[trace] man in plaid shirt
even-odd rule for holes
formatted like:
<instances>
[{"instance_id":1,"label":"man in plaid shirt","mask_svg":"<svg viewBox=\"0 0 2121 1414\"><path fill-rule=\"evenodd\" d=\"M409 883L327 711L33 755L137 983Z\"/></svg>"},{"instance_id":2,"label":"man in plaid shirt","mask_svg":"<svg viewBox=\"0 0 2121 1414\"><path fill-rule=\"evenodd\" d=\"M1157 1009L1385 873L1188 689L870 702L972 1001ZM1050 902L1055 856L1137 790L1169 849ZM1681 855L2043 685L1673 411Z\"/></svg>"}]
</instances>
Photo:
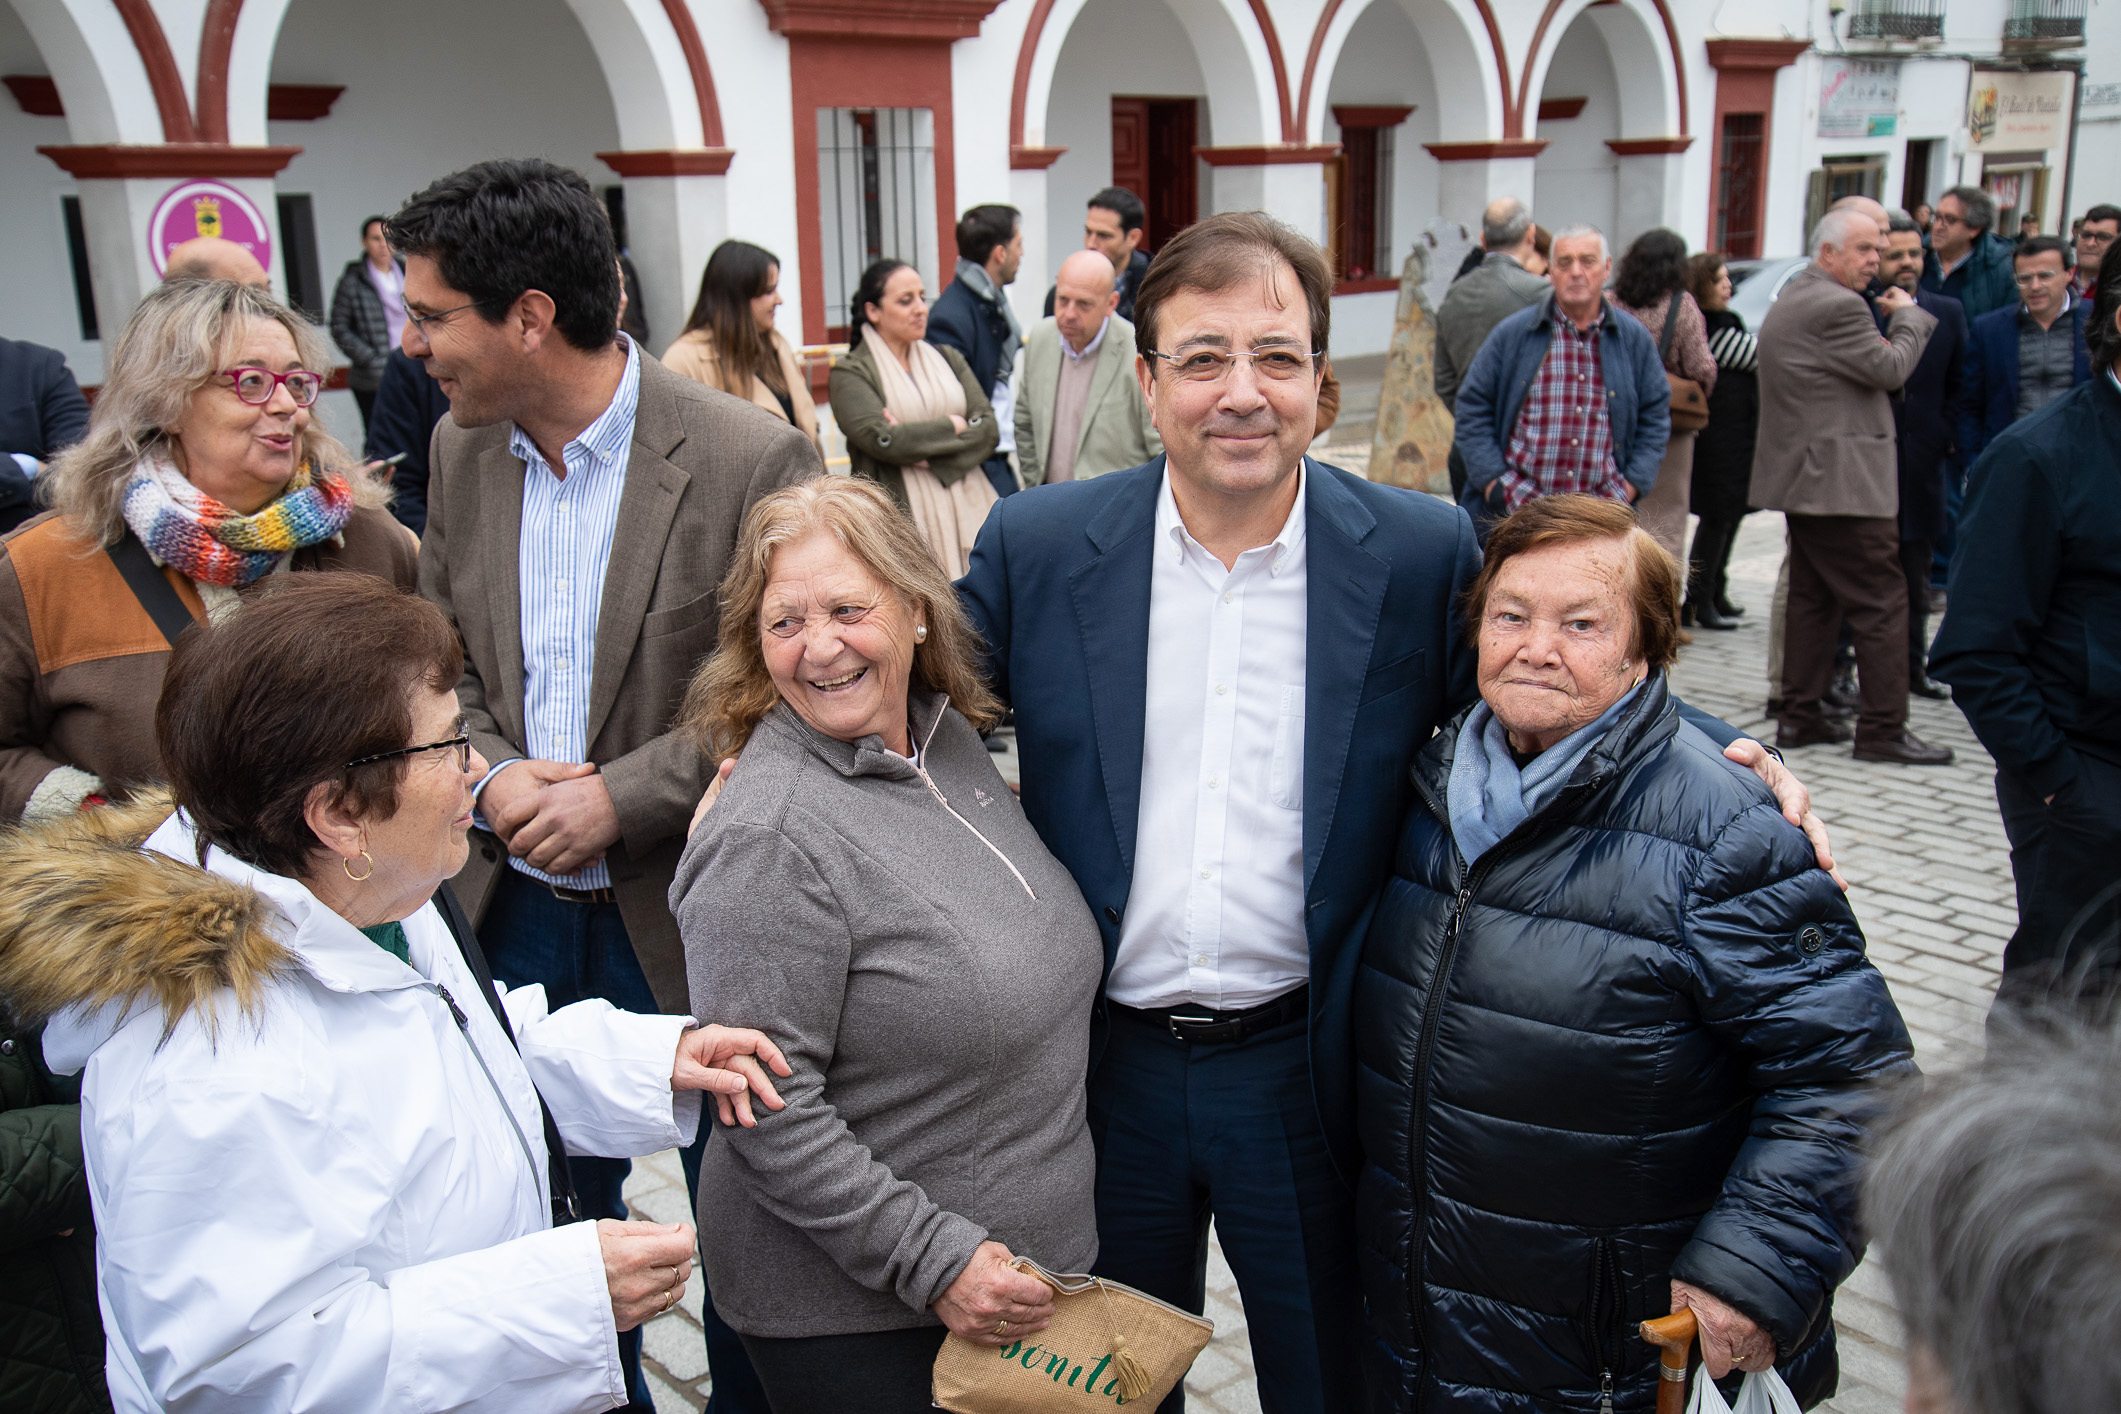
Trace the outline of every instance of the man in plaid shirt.
<instances>
[{"instance_id":1,"label":"man in plaid shirt","mask_svg":"<svg viewBox=\"0 0 2121 1414\"><path fill-rule=\"evenodd\" d=\"M1653 340L1639 322L1614 308L1603 296L1611 259L1603 234L1588 226L1560 232L1552 246L1550 297L1500 322L1483 346L1458 393L1455 442L1468 471L1464 503L1482 528L1538 496L1580 491L1632 503L1653 486L1669 435L1669 386Z\"/></svg>"}]
</instances>

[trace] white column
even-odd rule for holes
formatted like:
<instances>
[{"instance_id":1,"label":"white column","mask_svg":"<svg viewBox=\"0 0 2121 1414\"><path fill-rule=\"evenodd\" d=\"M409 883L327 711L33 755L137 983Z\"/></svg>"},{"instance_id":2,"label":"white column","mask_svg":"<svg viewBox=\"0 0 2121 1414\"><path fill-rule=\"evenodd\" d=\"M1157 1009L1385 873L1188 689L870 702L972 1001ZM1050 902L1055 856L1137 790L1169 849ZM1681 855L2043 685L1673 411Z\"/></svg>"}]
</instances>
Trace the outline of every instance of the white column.
<instances>
[{"instance_id":1,"label":"white column","mask_svg":"<svg viewBox=\"0 0 2121 1414\"><path fill-rule=\"evenodd\" d=\"M1515 197L1531 206L1537 218L1539 213L1534 191L1535 177L1533 156L1439 161L1438 210L1441 215L1477 228L1481 212L1489 203L1503 197Z\"/></svg>"},{"instance_id":2,"label":"white column","mask_svg":"<svg viewBox=\"0 0 2121 1414\"><path fill-rule=\"evenodd\" d=\"M1260 210L1282 220L1321 245L1327 238L1324 173L1322 161L1216 165L1210 167L1209 208L1215 212Z\"/></svg>"},{"instance_id":3,"label":"white column","mask_svg":"<svg viewBox=\"0 0 2121 1414\"><path fill-rule=\"evenodd\" d=\"M77 183L102 342L109 348L141 298L161 281L152 259L150 225L156 205L169 190L187 179L161 176L149 178L80 178ZM282 249L275 184L272 178L220 177L213 179L239 190L263 216L273 248L269 271L274 292L285 299L287 292L281 272Z\"/></svg>"},{"instance_id":4,"label":"white column","mask_svg":"<svg viewBox=\"0 0 2121 1414\"><path fill-rule=\"evenodd\" d=\"M1618 160L1616 212L1616 230L1610 235L1616 251L1623 249L1643 232L1655 228L1682 229L1683 153L1653 153L1620 156Z\"/></svg>"},{"instance_id":5,"label":"white column","mask_svg":"<svg viewBox=\"0 0 2121 1414\"><path fill-rule=\"evenodd\" d=\"M1072 251L1052 251L1048 228L1048 184L1046 167L1014 168L1010 173L1010 203L1020 211L1024 250L1016 281L1006 289L1012 306L1020 325L1027 329L1042 317L1045 291L1052 285L1059 261Z\"/></svg>"},{"instance_id":6,"label":"white column","mask_svg":"<svg viewBox=\"0 0 2121 1414\"><path fill-rule=\"evenodd\" d=\"M654 348L649 351L658 354L678 335L691 311L703 270L712 251L728 234L726 177L701 175L624 177L629 249L640 280ZM793 270L783 270L783 286L791 282Z\"/></svg>"}]
</instances>

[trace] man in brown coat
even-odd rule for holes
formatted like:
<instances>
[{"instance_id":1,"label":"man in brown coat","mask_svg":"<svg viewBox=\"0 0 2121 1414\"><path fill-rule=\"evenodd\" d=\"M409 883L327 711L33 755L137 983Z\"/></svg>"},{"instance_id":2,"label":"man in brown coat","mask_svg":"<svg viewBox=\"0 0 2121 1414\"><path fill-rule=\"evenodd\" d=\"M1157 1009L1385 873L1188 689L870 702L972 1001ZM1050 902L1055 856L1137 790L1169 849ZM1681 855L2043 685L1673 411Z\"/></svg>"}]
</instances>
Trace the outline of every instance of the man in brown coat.
<instances>
[{"instance_id":1,"label":"man in brown coat","mask_svg":"<svg viewBox=\"0 0 2121 1414\"><path fill-rule=\"evenodd\" d=\"M690 1010L682 946L666 900L692 812L710 775L696 742L671 726L692 672L717 644L718 592L743 519L760 496L823 472L810 439L760 408L667 371L619 332L620 278L608 222L582 177L540 161L486 162L436 182L389 221L389 237L406 260L406 351L438 379L452 407L435 432L420 590L449 616L465 643L465 671L458 688L467 733L491 769L476 789L477 817L468 864L454 882L498 979L543 985L552 1008L600 997L627 1011L680 1013ZM626 1160L575 1158L570 1165L588 1217L625 1217ZM629 1332L620 1347L637 1404L648 1397L638 1378L638 1338ZM710 1345L717 1387L749 1379Z\"/></svg>"},{"instance_id":2,"label":"man in brown coat","mask_svg":"<svg viewBox=\"0 0 2121 1414\"><path fill-rule=\"evenodd\" d=\"M1952 760L1949 748L1931 747L1905 730L1909 675L1906 649L1907 593L1898 558L1898 485L1891 393L1904 385L1937 323L1897 286L1877 296L1877 307L1889 316L1888 335L1881 338L1862 291L1877 274L1882 235L1874 219L1860 210L1840 209L1823 217L1812 238L1813 264L1787 286L1763 323L1759 337L1760 424L1751 483L1752 504L1785 512L1789 531L1789 588L1778 744L1783 748L1849 740L1847 730L1823 715L1839 623L1846 618L1854 636L1861 687L1854 753L1858 759L1941 765Z\"/></svg>"}]
</instances>

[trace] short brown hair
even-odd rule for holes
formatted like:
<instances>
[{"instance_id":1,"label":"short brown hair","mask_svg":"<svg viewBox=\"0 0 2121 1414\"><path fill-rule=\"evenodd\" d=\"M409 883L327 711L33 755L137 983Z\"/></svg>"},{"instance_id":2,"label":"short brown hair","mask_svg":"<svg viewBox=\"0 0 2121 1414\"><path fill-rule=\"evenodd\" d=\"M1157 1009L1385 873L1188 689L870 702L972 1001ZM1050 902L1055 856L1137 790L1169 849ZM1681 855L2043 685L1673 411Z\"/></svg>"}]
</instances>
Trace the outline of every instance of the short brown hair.
<instances>
[{"instance_id":1,"label":"short brown hair","mask_svg":"<svg viewBox=\"0 0 2121 1414\"><path fill-rule=\"evenodd\" d=\"M156 738L176 804L189 816L200 840L267 872L298 878L321 847L303 815L311 788L332 781L353 813L380 820L392 817L410 757L348 769L346 762L412 745L412 691L417 684L437 693L455 690L463 671L462 645L438 608L369 574L307 572L269 577L263 589L225 622L192 626L175 643L156 713Z\"/></svg>"},{"instance_id":2,"label":"short brown hair","mask_svg":"<svg viewBox=\"0 0 2121 1414\"><path fill-rule=\"evenodd\" d=\"M1621 503L1582 494L1566 494L1533 499L1494 528L1487 541L1481 571L1466 592L1462 606L1466 638L1477 645L1489 594L1503 564L1511 557L1549 546L1611 539L1625 542L1631 550L1627 588L1635 613L1635 635L1631 650L1653 669L1668 669L1677 659L1681 582L1676 560L1639 525L1632 510Z\"/></svg>"},{"instance_id":3,"label":"short brown hair","mask_svg":"<svg viewBox=\"0 0 2121 1414\"><path fill-rule=\"evenodd\" d=\"M829 533L882 583L927 619L928 635L914 650L911 685L948 696L951 706L983 732L1000 721L1000 707L980 673L978 637L951 582L911 520L875 481L827 474L774 492L758 501L746 519L721 589L721 614L717 650L697 671L688 689L680 719L713 760L740 752L759 722L780 699L761 650L759 616L775 552L820 530Z\"/></svg>"},{"instance_id":4,"label":"short brown hair","mask_svg":"<svg viewBox=\"0 0 2121 1414\"><path fill-rule=\"evenodd\" d=\"M1726 269L1729 260L1721 251L1703 251L1692 256L1687 263L1687 288L1699 307L1707 309L1720 273Z\"/></svg>"},{"instance_id":5,"label":"short brown hair","mask_svg":"<svg viewBox=\"0 0 2121 1414\"><path fill-rule=\"evenodd\" d=\"M1277 259L1292 269L1304 293L1310 316L1310 350L1322 356L1329 351L1330 301L1335 282L1327 255L1313 242L1289 226L1261 211L1220 213L1190 225L1166 243L1153 258L1137 292L1134 310L1138 351L1155 372L1159 314L1162 303L1181 291L1223 291Z\"/></svg>"}]
</instances>

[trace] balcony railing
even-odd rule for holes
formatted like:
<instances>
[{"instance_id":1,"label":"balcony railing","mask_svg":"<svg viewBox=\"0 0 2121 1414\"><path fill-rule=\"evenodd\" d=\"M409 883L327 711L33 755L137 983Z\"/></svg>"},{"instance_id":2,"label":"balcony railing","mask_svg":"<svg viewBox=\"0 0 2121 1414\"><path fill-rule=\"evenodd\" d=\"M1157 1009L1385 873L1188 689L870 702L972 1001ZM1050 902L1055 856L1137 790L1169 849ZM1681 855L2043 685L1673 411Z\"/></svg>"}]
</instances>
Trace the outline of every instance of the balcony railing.
<instances>
[{"instance_id":1,"label":"balcony railing","mask_svg":"<svg viewBox=\"0 0 2121 1414\"><path fill-rule=\"evenodd\" d=\"M1854 40L1871 40L1895 42L1912 42L1942 38L1944 18L1944 0L1859 0L1851 15L1848 37Z\"/></svg>"},{"instance_id":2,"label":"balcony railing","mask_svg":"<svg viewBox=\"0 0 2121 1414\"><path fill-rule=\"evenodd\" d=\"M2087 0L2012 0L2003 36L2006 44L2037 47L2081 45L2084 41Z\"/></svg>"}]
</instances>

